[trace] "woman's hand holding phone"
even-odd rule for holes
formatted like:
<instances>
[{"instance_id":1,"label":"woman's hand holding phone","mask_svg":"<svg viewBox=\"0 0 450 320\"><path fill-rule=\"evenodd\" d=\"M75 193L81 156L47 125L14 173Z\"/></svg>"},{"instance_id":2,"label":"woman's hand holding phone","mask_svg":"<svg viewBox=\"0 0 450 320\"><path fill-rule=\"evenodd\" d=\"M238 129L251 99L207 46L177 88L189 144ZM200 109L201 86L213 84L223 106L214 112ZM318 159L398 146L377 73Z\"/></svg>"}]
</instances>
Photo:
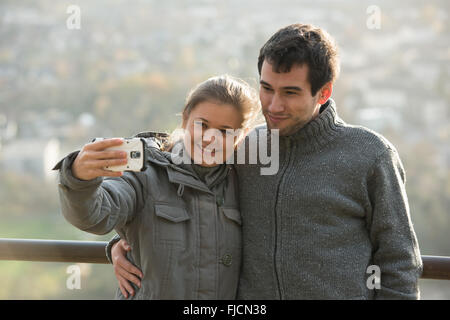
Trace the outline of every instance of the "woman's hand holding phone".
<instances>
[{"instance_id":1,"label":"woman's hand holding phone","mask_svg":"<svg viewBox=\"0 0 450 320\"><path fill-rule=\"evenodd\" d=\"M93 142L85 145L83 147L72 164L72 173L75 178L82 180L91 180L101 176L110 177L116 177L124 175L121 171L117 172L103 169L106 167L111 166L123 165L127 163L127 154L125 151L111 150L104 150L108 148L122 145L125 139L113 138Z\"/></svg>"}]
</instances>

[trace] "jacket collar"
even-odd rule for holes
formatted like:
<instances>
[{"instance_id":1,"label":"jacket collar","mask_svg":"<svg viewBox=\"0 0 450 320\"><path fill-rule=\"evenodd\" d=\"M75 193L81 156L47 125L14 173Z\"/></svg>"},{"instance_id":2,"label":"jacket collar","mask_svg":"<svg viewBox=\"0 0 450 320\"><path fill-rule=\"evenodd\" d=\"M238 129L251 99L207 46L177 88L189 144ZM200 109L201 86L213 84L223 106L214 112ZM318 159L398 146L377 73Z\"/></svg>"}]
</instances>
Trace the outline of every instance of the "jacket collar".
<instances>
[{"instance_id":1,"label":"jacket collar","mask_svg":"<svg viewBox=\"0 0 450 320\"><path fill-rule=\"evenodd\" d=\"M302 152L306 152L320 149L333 140L338 134L345 123L338 115L336 109L336 105L333 99L330 98L326 103L321 106L319 115L314 119L309 122L303 127L291 135L280 137L280 140L285 141L284 145L286 146L286 141L289 140L298 145Z\"/></svg>"},{"instance_id":2,"label":"jacket collar","mask_svg":"<svg viewBox=\"0 0 450 320\"><path fill-rule=\"evenodd\" d=\"M167 171L169 180L172 183L183 185L206 192L212 193L211 188L225 179L231 167L229 165L223 164L211 174L208 187L203 181L199 179L192 166L190 157L186 153L184 145L182 141L177 141L172 149L174 152L161 151L159 148L153 145L148 147L148 161L159 166L165 167Z\"/></svg>"}]
</instances>

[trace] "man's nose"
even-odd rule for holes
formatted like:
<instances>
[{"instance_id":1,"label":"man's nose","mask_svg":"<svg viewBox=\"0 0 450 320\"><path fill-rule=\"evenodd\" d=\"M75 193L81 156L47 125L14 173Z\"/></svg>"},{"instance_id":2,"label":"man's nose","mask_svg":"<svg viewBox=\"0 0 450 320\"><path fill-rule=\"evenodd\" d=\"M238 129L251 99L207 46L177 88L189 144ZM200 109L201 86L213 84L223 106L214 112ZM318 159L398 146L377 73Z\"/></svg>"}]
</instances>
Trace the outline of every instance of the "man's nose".
<instances>
[{"instance_id":1,"label":"man's nose","mask_svg":"<svg viewBox=\"0 0 450 320\"><path fill-rule=\"evenodd\" d=\"M272 96L272 99L268 108L268 110L271 114L275 114L284 112L285 111L284 102L277 93Z\"/></svg>"}]
</instances>

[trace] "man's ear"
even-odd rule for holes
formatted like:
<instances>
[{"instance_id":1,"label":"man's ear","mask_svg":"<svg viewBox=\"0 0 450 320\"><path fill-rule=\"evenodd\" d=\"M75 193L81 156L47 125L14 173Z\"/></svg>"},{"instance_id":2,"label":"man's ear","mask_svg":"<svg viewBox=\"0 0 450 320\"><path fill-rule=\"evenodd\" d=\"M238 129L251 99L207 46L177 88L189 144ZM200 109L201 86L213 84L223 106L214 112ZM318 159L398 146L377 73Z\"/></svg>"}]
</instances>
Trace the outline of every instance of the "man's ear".
<instances>
[{"instance_id":1,"label":"man's ear","mask_svg":"<svg viewBox=\"0 0 450 320\"><path fill-rule=\"evenodd\" d=\"M326 102L331 96L333 88L333 84L330 82L328 82L320 89L318 93L319 95L318 103L322 105L322 104L326 103Z\"/></svg>"}]
</instances>

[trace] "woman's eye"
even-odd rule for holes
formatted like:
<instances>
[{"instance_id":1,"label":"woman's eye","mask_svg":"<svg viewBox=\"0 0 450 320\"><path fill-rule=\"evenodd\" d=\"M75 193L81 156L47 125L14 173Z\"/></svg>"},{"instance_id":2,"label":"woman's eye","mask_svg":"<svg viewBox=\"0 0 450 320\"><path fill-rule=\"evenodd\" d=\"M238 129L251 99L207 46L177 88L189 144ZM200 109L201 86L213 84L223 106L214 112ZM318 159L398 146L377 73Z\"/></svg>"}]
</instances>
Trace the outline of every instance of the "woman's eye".
<instances>
[{"instance_id":1,"label":"woman's eye","mask_svg":"<svg viewBox=\"0 0 450 320\"><path fill-rule=\"evenodd\" d=\"M202 126L202 128L206 128L206 124L204 122L198 121L193 123L198 126Z\"/></svg>"}]
</instances>

